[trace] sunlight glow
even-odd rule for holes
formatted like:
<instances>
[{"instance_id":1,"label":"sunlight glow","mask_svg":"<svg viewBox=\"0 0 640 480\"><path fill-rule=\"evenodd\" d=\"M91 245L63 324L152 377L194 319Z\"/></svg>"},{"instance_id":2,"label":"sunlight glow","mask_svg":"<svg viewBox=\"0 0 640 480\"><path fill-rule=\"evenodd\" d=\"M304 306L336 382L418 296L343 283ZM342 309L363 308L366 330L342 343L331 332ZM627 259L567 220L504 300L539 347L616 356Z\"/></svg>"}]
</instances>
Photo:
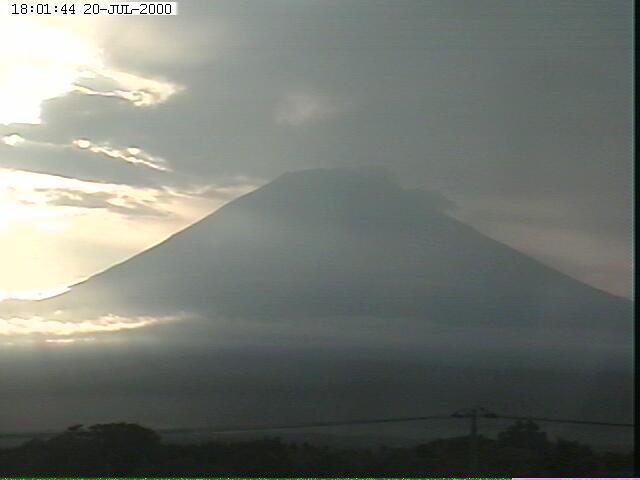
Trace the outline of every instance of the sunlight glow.
<instances>
[{"instance_id":1,"label":"sunlight glow","mask_svg":"<svg viewBox=\"0 0 640 480\"><path fill-rule=\"evenodd\" d=\"M36 16L22 16L8 15L5 1L0 1L0 106L0 123L5 125L18 123L41 124L42 105L44 101L63 96L72 92L118 98L128 101L137 106L148 106L164 102L181 88L169 82L151 79L115 69L105 64L104 53L89 35L82 35L58 24L51 24ZM94 87L94 82L102 86L101 90Z\"/></svg>"},{"instance_id":2,"label":"sunlight glow","mask_svg":"<svg viewBox=\"0 0 640 480\"><path fill-rule=\"evenodd\" d=\"M112 97L126 100L139 107L148 106L164 102L171 96L179 91L179 87L170 83L145 78L124 72L105 69L101 69L98 76L111 81L117 85L127 86L129 90L116 88L110 91L104 91L91 88L85 85L74 85L74 91L87 95L94 96Z\"/></svg>"},{"instance_id":3,"label":"sunlight glow","mask_svg":"<svg viewBox=\"0 0 640 480\"><path fill-rule=\"evenodd\" d=\"M69 291L68 286L60 286L62 287L42 288L19 290L10 291L6 290L0 290L0 302L11 300L41 300L53 297Z\"/></svg>"},{"instance_id":4,"label":"sunlight glow","mask_svg":"<svg viewBox=\"0 0 640 480\"><path fill-rule=\"evenodd\" d=\"M79 74L79 68L83 65L100 64L99 51L68 31L48 26L36 21L32 17L10 16L4 12L0 15L0 81L0 124L21 123L41 124L41 105L43 101L67 94L73 90L73 85Z\"/></svg>"},{"instance_id":5,"label":"sunlight glow","mask_svg":"<svg viewBox=\"0 0 640 480\"><path fill-rule=\"evenodd\" d=\"M250 179L229 178L229 184L213 185L188 185L182 188L167 186L148 187L89 181L48 174L0 167L0 249L3 253L0 271L0 299L40 299L56 293L60 289L154 245L233 199L256 188ZM123 152L128 152L126 147L117 147ZM128 147L138 154L137 147Z\"/></svg>"},{"instance_id":6,"label":"sunlight glow","mask_svg":"<svg viewBox=\"0 0 640 480\"><path fill-rule=\"evenodd\" d=\"M18 170L0 168L0 229L13 221L32 222L38 220L49 220L80 213L84 210L81 201L81 194L97 194L110 195L105 200L105 206L128 204L135 202L156 202L162 193L160 189L136 187L126 185L87 181L59 176ZM78 206L67 206L51 203L54 194L62 195L71 200L78 200Z\"/></svg>"},{"instance_id":7,"label":"sunlight glow","mask_svg":"<svg viewBox=\"0 0 640 480\"><path fill-rule=\"evenodd\" d=\"M128 163L147 167L156 170L164 172L169 172L172 170L166 164L165 160L151 155L139 148L135 147L131 147L123 149L114 147L107 143L97 144L87 139L76 139L71 143L77 148L105 156L110 159L121 160Z\"/></svg>"},{"instance_id":8,"label":"sunlight glow","mask_svg":"<svg viewBox=\"0 0 640 480\"><path fill-rule=\"evenodd\" d=\"M14 147L24 144L26 140L21 136L17 134L11 134L5 136L0 139L4 144L9 146Z\"/></svg>"},{"instance_id":9,"label":"sunlight glow","mask_svg":"<svg viewBox=\"0 0 640 480\"><path fill-rule=\"evenodd\" d=\"M126 317L112 314L108 314L94 319L77 322L65 321L57 319L48 319L38 316L27 318L14 317L5 319L0 318L0 336L44 335L59 336L68 336L79 334L114 332L144 328L159 323L179 319L175 316L161 317L142 316Z\"/></svg>"}]
</instances>

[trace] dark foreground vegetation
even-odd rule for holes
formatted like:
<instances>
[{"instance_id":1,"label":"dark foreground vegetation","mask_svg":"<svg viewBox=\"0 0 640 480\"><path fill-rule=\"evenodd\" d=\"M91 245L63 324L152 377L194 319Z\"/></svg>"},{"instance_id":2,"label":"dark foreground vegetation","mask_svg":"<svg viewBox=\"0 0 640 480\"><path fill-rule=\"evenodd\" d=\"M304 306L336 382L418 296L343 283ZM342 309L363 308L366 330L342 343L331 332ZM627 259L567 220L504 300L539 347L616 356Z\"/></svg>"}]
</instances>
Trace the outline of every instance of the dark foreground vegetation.
<instances>
[{"instance_id":1,"label":"dark foreground vegetation","mask_svg":"<svg viewBox=\"0 0 640 480\"><path fill-rule=\"evenodd\" d=\"M168 475L231 476L445 476L469 474L469 437L440 439L411 448L341 449L283 442L278 438L233 442L211 442L189 445L165 444L155 432L135 424L115 423L84 427L76 426L48 440L32 440L18 447L0 450L0 476L163 476ZM598 453L588 446L577 442L558 439L551 441L533 422L518 422L499 434L496 440L478 436L478 466L475 475L509 476L632 476L632 454Z\"/></svg>"}]
</instances>

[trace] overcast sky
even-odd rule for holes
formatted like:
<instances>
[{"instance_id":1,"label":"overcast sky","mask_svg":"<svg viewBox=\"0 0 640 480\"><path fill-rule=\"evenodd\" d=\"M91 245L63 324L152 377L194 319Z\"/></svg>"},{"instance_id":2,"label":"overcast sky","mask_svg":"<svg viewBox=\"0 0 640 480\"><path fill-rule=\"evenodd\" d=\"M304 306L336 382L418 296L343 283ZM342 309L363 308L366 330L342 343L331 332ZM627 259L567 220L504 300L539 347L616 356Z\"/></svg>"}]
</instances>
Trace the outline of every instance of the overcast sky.
<instances>
[{"instance_id":1,"label":"overcast sky","mask_svg":"<svg viewBox=\"0 0 640 480\"><path fill-rule=\"evenodd\" d=\"M105 268L157 242L237 196L253 189L287 171L315 167L374 165L388 167L403 185L439 191L456 204L451 213L487 234L592 285L620 295L630 296L631 108L632 4L627 1L442 0L438 1L292 0L214 1L180 0L178 17L19 17L6 15L8 1L0 4L0 298L37 295L33 289L55 289Z\"/></svg>"}]
</instances>

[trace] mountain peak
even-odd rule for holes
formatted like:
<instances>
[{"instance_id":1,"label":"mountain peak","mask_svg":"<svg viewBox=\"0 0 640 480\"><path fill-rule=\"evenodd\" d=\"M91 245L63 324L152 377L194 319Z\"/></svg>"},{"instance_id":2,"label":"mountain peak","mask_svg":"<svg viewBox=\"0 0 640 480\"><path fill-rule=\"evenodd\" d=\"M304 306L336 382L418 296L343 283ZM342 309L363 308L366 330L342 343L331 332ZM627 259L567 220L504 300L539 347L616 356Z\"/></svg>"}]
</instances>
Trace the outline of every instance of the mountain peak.
<instances>
[{"instance_id":1,"label":"mountain peak","mask_svg":"<svg viewBox=\"0 0 640 480\"><path fill-rule=\"evenodd\" d=\"M284 174L273 182L226 205L208 217L149 250L86 281L59 298L59 309L68 301L82 305L102 305L112 311L119 305L133 306L139 311L191 311L206 316L259 318L267 322L288 318L303 321L326 317L369 317L401 319L444 325L458 324L481 325L581 324L599 328L626 320L629 304L583 284L485 236L442 212L447 203L435 194L403 190L388 173L379 170L319 169Z\"/></svg>"},{"instance_id":2,"label":"mountain peak","mask_svg":"<svg viewBox=\"0 0 640 480\"><path fill-rule=\"evenodd\" d=\"M299 184L325 186L331 188L331 186L345 186L362 184L394 186L398 187L395 177L389 170L382 167L341 167L337 168L324 168L308 169L285 172L274 180L270 185L292 185Z\"/></svg>"},{"instance_id":3,"label":"mountain peak","mask_svg":"<svg viewBox=\"0 0 640 480\"><path fill-rule=\"evenodd\" d=\"M402 194L402 190L393 176L388 171L380 169L335 168L337 169L320 169L304 170L285 173L263 188L261 192L262 195L279 192L293 203L304 198L319 202L352 202L357 199L373 198L396 198Z\"/></svg>"}]
</instances>

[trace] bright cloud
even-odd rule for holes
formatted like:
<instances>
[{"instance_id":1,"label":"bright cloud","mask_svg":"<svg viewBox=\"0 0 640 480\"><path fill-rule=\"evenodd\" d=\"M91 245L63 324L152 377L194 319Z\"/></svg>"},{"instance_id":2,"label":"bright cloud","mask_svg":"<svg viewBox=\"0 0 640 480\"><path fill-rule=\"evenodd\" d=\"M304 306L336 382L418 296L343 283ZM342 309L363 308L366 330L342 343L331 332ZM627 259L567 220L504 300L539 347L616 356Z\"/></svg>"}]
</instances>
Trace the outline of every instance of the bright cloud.
<instances>
[{"instance_id":1,"label":"bright cloud","mask_svg":"<svg viewBox=\"0 0 640 480\"><path fill-rule=\"evenodd\" d=\"M161 209L157 201L167 194L162 189L134 187L125 185L85 181L66 177L25 171L0 168L0 228L14 221L27 222L42 221L82 213L82 209L99 207L106 208L113 206L117 210L138 205L145 208L154 205ZM61 202L59 197L64 197L69 201ZM99 205L94 202L100 200ZM83 204L84 199L88 204Z\"/></svg>"},{"instance_id":2,"label":"bright cloud","mask_svg":"<svg viewBox=\"0 0 640 480\"><path fill-rule=\"evenodd\" d=\"M11 147L29 146L42 148L63 149L71 147L84 151L97 154L109 159L118 160L164 172L172 172L165 159L154 156L140 148L135 146L125 147L114 146L107 142L100 143L96 143L88 139L75 139L69 144L61 144L46 142L29 140L17 134L11 134L0 138L0 142Z\"/></svg>"},{"instance_id":3,"label":"bright cloud","mask_svg":"<svg viewBox=\"0 0 640 480\"><path fill-rule=\"evenodd\" d=\"M18 317L8 318L0 318L0 336L19 336L36 335L59 336L63 337L67 336L98 333L106 333L137 329L178 319L176 316L158 317L145 316L127 317L112 314L108 314L94 319L77 322L66 321L54 318L47 318L36 316L25 318Z\"/></svg>"},{"instance_id":4,"label":"bright cloud","mask_svg":"<svg viewBox=\"0 0 640 480\"><path fill-rule=\"evenodd\" d=\"M17 146L24 144L26 140L21 136L17 134L12 134L4 136L0 140L1 141L6 145L14 147Z\"/></svg>"},{"instance_id":5,"label":"bright cloud","mask_svg":"<svg viewBox=\"0 0 640 480\"><path fill-rule=\"evenodd\" d=\"M8 15L7 3L0 0L0 82L0 123L5 125L17 123L41 124L41 109L44 101L75 92L121 98L137 106L148 106L163 102L180 89L177 85L164 81L146 78L116 69L106 63L104 52L93 37L85 31L76 31L58 23L52 23L35 16L22 16ZM94 88L94 83L105 84L105 90Z\"/></svg>"},{"instance_id":6,"label":"bright cloud","mask_svg":"<svg viewBox=\"0 0 640 480\"><path fill-rule=\"evenodd\" d=\"M235 184L218 187L202 186L201 180L181 175L181 188L159 185L155 188L89 181L15 169L0 168L0 256L0 300L45 298L62 292L69 285L153 245L232 199ZM104 17L22 16L8 15L8 1L0 0L0 125L42 123L42 109L46 101L71 94L106 97L142 108L160 104L172 98L182 87L164 78L151 77L141 71L132 71L122 65L135 65L142 70L156 69L169 64L173 66L209 58L210 28L188 30L151 19L112 19ZM94 139L78 138L74 141L30 140L17 129L0 136L0 149L3 155L23 155L12 149L25 148L68 154L70 158L82 153L164 172L171 171L166 161L149 153L139 146L113 144ZM197 194L202 189L209 189L206 194Z\"/></svg>"},{"instance_id":7,"label":"bright cloud","mask_svg":"<svg viewBox=\"0 0 640 480\"><path fill-rule=\"evenodd\" d=\"M340 106L333 100L325 96L305 93L295 93L287 95L277 106L275 113L275 122L281 125L299 126L310 122L329 119L337 115L343 111L345 106Z\"/></svg>"},{"instance_id":8,"label":"bright cloud","mask_svg":"<svg viewBox=\"0 0 640 480\"><path fill-rule=\"evenodd\" d=\"M167 172L172 170L166 164L165 160L151 155L137 147L118 148L114 147L107 143L97 144L87 139L75 139L72 143L76 148L105 156L111 159L118 160L137 165L140 165L160 171Z\"/></svg>"},{"instance_id":9,"label":"bright cloud","mask_svg":"<svg viewBox=\"0 0 640 480\"><path fill-rule=\"evenodd\" d=\"M39 141L34 141L27 138L19 134L13 133L11 134L0 137L0 143L10 147L30 147L59 148L66 148L69 146L55 143Z\"/></svg>"},{"instance_id":10,"label":"bright cloud","mask_svg":"<svg viewBox=\"0 0 640 480\"><path fill-rule=\"evenodd\" d=\"M99 51L68 31L44 25L35 21L31 17L11 16L6 13L6 4L2 3L3 10L0 14L0 103L0 124L23 123L40 124L41 105L43 101L67 94L73 89L74 82L80 74L79 66L100 64Z\"/></svg>"},{"instance_id":11,"label":"bright cloud","mask_svg":"<svg viewBox=\"0 0 640 480\"><path fill-rule=\"evenodd\" d=\"M151 106L165 101L180 90L178 86L171 83L142 77L124 72L113 70L104 69L92 71L97 75L91 77L92 80L101 77L112 85L113 90L98 90L85 85L76 84L73 91L88 95L92 95L119 98L130 102L136 106ZM84 81L90 82L89 78Z\"/></svg>"},{"instance_id":12,"label":"bright cloud","mask_svg":"<svg viewBox=\"0 0 640 480\"><path fill-rule=\"evenodd\" d=\"M256 188L256 184L244 179L227 179L223 184L212 186L200 186L195 182L182 188L163 186L154 188L88 181L47 174L0 168L0 288L0 299L39 299L54 295L65 287L153 245L215 210L234 198Z\"/></svg>"}]
</instances>

